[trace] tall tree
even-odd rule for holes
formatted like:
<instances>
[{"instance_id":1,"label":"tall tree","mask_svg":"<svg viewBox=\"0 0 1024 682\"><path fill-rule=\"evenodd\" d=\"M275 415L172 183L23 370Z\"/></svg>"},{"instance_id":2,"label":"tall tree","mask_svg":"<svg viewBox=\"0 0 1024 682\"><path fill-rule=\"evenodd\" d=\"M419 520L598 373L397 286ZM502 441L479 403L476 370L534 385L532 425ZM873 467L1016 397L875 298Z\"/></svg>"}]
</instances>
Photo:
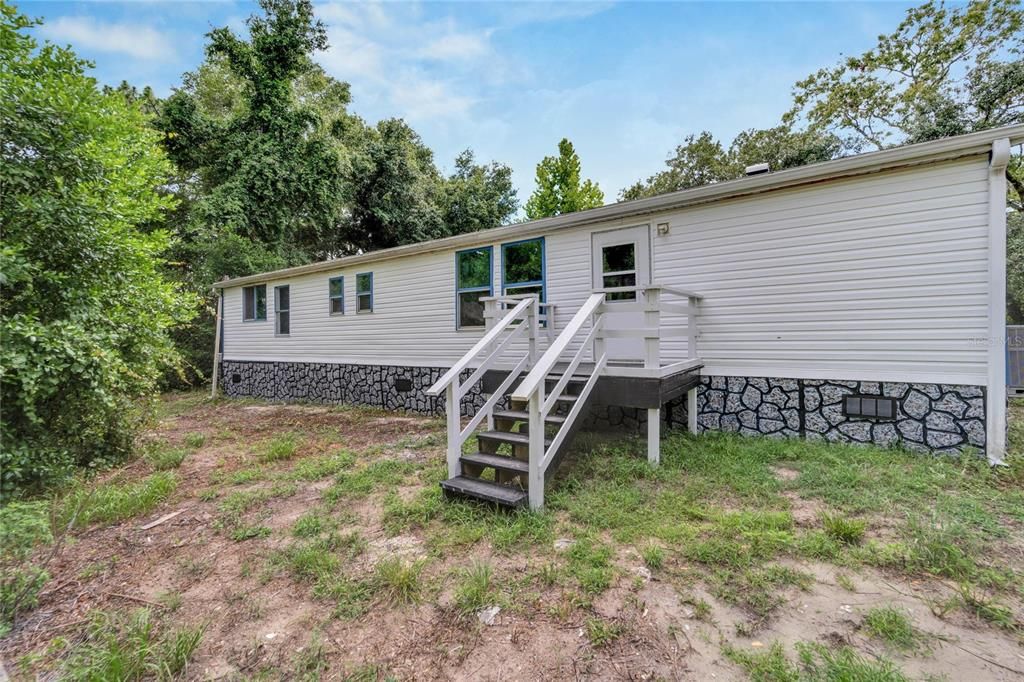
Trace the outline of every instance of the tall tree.
<instances>
[{"instance_id":1,"label":"tall tree","mask_svg":"<svg viewBox=\"0 0 1024 682\"><path fill-rule=\"evenodd\" d=\"M536 188L524 207L530 220L551 216L559 215L597 207L603 204L604 196L598 185L590 180L581 180L581 163L572 143L564 137L558 144L559 155L546 157L536 166Z\"/></svg>"},{"instance_id":2,"label":"tall tree","mask_svg":"<svg viewBox=\"0 0 1024 682\"><path fill-rule=\"evenodd\" d=\"M785 116L787 121L805 120L812 130L827 130L841 137L848 150L879 149L908 140L929 124L940 125L952 109L971 131L1022 121L1024 116L1024 91L1020 87L1020 61L1024 40L1024 14L1018 0L972 0L967 5L950 9L942 2L931 1L911 9L893 33L880 36L876 46L860 55L847 57L835 66L822 69L795 84L793 109ZM948 134L962 131L954 127Z\"/></svg>"},{"instance_id":3,"label":"tall tree","mask_svg":"<svg viewBox=\"0 0 1024 682\"><path fill-rule=\"evenodd\" d=\"M106 462L129 453L137 419L139 398L152 394L160 371L177 358L167 330L190 319L195 301L162 275L163 255L171 241L168 233L151 228L173 202L156 191L170 178L171 167L159 146L160 135L149 126L138 105L129 104L121 93L102 93L86 72L89 64L67 49L37 44L27 33L35 23L0 1L0 130L4 130L0 153L0 225L4 226L0 260L0 386L4 398L0 422L0 492L5 497L18 487L41 484L69 472L75 466Z\"/></svg>"},{"instance_id":4,"label":"tall tree","mask_svg":"<svg viewBox=\"0 0 1024 682\"><path fill-rule=\"evenodd\" d=\"M741 177L748 165L767 162L773 171L828 160L836 156L842 144L834 135L809 131L795 131L784 124L776 127L762 130L752 129L739 133L727 149L707 131L687 137L684 143L676 148L674 155L666 161L666 169L623 190L620 194L620 200L631 200L705 185Z\"/></svg>"},{"instance_id":5,"label":"tall tree","mask_svg":"<svg viewBox=\"0 0 1024 682\"><path fill-rule=\"evenodd\" d=\"M449 234L459 234L499 226L507 222L518 208L518 202L512 180L512 171L508 166L494 162L488 165L476 165L473 152L467 148L455 159L455 171L446 179L440 199L442 215Z\"/></svg>"}]
</instances>

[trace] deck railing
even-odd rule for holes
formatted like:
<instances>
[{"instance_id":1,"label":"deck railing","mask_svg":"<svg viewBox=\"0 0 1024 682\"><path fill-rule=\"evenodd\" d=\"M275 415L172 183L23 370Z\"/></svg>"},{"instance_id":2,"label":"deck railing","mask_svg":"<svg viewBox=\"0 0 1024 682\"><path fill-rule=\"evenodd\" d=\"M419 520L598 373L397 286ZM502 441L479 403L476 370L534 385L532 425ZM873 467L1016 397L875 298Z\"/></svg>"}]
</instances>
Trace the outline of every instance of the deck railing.
<instances>
[{"instance_id":1,"label":"deck railing","mask_svg":"<svg viewBox=\"0 0 1024 682\"><path fill-rule=\"evenodd\" d=\"M697 350L698 329L696 320L701 295L690 291L655 285L597 289L588 298L511 395L512 401L526 403L529 415L529 459L528 486L530 507L536 509L544 504L544 483L547 470L588 400L598 379L608 367L607 339L638 338L643 340L642 368L625 366L615 368L615 374L660 377L700 365ZM571 380L583 383L559 431L550 442L546 442L544 425ZM660 408L648 410L648 458L654 465L660 460ZM661 342L663 338L687 338L687 359L662 365ZM610 322L609 313L626 313L643 312L643 326L621 326ZM558 370L562 374L551 390L547 390L548 378L562 358L575 348L567 366ZM668 326L663 324L662 313L682 314L686 324ZM695 392L691 390L689 407L690 427L694 430L696 413ZM587 373L577 373L589 350L593 363ZM635 299L608 301L608 295L635 293ZM665 293L684 299L685 303L663 301Z\"/></svg>"},{"instance_id":2,"label":"deck railing","mask_svg":"<svg viewBox=\"0 0 1024 682\"><path fill-rule=\"evenodd\" d=\"M463 444L486 417L491 423L495 405L506 393L513 383L531 364L538 354L537 339L538 322L536 297L528 297L517 301L456 364L426 391L427 395L436 396L445 393L448 437L447 450L448 475L452 478L461 475L460 457ZM509 362L513 363L511 370L503 382L490 396L465 427L461 425L461 401L483 377L487 371ZM516 339L525 339L527 346L526 352L517 361L504 358L508 351L512 351ZM469 369L474 370L464 382L460 381L461 374ZM477 357L485 353L486 357L477 364Z\"/></svg>"}]
</instances>

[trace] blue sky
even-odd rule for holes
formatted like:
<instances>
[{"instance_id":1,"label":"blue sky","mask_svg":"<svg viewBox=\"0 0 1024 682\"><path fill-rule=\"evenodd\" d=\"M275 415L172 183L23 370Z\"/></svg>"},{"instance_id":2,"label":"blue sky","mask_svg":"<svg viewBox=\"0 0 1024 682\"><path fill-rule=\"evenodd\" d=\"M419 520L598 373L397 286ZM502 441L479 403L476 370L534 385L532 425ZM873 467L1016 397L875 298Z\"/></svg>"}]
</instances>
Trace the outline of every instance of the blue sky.
<instances>
[{"instance_id":1,"label":"blue sky","mask_svg":"<svg viewBox=\"0 0 1024 682\"><path fill-rule=\"evenodd\" d=\"M481 161L497 160L511 165L522 203L532 190L535 164L545 155L554 153L559 138L570 137L580 154L585 175L597 181L611 202L623 187L662 168L664 159L686 135L708 129L727 143L740 129L773 126L789 105L792 83L819 68L871 47L880 33L892 31L913 3L591 3L435 2L339 3L317 3L317 15L327 24L331 48L316 57L329 73L352 84L353 111L371 122L393 116L405 117L434 151L439 168L449 170L458 151L470 147ZM61 44L71 44L79 54L94 61L96 78L112 85L124 80L166 94L202 61L205 32L223 24L244 31L244 19L256 9L252 2L150 2L21 2L22 12L46 19L39 36Z\"/></svg>"}]
</instances>

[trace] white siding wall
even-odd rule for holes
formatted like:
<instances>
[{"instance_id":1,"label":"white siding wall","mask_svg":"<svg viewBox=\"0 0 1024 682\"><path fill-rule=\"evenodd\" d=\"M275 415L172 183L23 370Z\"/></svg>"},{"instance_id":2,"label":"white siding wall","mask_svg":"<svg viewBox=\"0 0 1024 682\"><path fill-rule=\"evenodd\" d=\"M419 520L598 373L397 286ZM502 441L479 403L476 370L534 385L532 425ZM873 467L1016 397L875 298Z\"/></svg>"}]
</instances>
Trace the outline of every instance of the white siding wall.
<instances>
[{"instance_id":1,"label":"white siding wall","mask_svg":"<svg viewBox=\"0 0 1024 682\"><path fill-rule=\"evenodd\" d=\"M641 223L670 222L669 235L652 237L654 282L696 290L705 295L699 349L707 374L979 383L985 383L986 346L973 341L987 334L987 158L917 167L683 209L670 214L555 232L546 236L547 297L558 305L555 330L560 330L591 290L590 232ZM241 288L228 289L225 295L224 358L231 359L449 366L479 338L480 331L455 331L454 252L436 252L268 282L268 321L241 322ZM291 336L274 337L273 285L291 284ZM374 313L355 314L355 274L374 272ZM346 315L328 316L328 279L345 275ZM684 341L664 342L665 360L686 356ZM494 288L500 289L500 244L494 244Z\"/></svg>"},{"instance_id":2,"label":"white siding wall","mask_svg":"<svg viewBox=\"0 0 1024 682\"><path fill-rule=\"evenodd\" d=\"M987 159L978 159L907 169L685 210L670 217L671 234L655 238L655 281L691 288L705 295L698 348L708 374L843 379L985 383L986 346L975 341L987 334Z\"/></svg>"}]
</instances>

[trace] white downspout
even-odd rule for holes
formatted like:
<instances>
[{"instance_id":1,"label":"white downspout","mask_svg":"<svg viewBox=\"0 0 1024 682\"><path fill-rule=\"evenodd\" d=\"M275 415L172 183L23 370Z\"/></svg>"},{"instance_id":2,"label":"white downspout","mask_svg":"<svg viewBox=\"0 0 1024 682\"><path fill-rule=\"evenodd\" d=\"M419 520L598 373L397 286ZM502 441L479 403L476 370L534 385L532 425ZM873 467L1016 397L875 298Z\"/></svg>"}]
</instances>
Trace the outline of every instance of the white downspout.
<instances>
[{"instance_id":1,"label":"white downspout","mask_svg":"<svg viewBox=\"0 0 1024 682\"><path fill-rule=\"evenodd\" d=\"M1007 235L1006 216L1006 203L1007 183L1005 174L1010 155L1010 143L1008 137L993 141L990 163L989 182L989 253L988 263L989 291L988 319L989 325L987 344L988 356L986 423L986 449L988 460L993 465L1003 464L1006 448L1007 416L1006 365L1006 239Z\"/></svg>"},{"instance_id":2,"label":"white downspout","mask_svg":"<svg viewBox=\"0 0 1024 682\"><path fill-rule=\"evenodd\" d=\"M211 398L217 398L218 382L220 372L221 360L221 354L220 350L224 294L223 289L217 290L217 310L215 320L215 336L212 379L211 388Z\"/></svg>"}]
</instances>

